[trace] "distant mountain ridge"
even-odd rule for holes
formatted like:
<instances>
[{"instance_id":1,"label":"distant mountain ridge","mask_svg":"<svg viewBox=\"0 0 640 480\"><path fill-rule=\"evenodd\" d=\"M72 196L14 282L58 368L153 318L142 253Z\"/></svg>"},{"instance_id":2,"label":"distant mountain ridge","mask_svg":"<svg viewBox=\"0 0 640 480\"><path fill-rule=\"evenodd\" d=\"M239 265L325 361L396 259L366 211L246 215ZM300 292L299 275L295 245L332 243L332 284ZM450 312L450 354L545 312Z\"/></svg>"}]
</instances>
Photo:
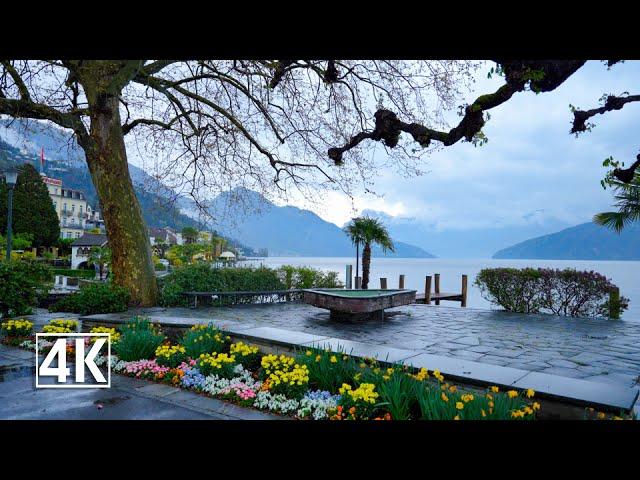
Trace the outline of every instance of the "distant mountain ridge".
<instances>
[{"instance_id":1,"label":"distant mountain ridge","mask_svg":"<svg viewBox=\"0 0 640 480\"><path fill-rule=\"evenodd\" d=\"M262 195L247 189L238 188L231 191L223 193L210 202L210 210L214 217L224 210L227 214L225 222L209 226L238 246L247 250L267 248L270 255L299 256L350 256L356 251L342 230L334 224L323 220L313 212L290 206L280 207L266 200ZM25 132L23 120L0 120L0 148L21 163L29 161L39 170L40 148L44 147L46 160L45 173L62 180L65 187L84 191L89 203L94 207L98 200L82 151L65 131L38 123ZM170 204L169 199L176 196L168 188L136 166L129 164L130 173L136 194L141 205L145 221L149 227L172 227L179 230L187 225L202 229L208 227L195 218L194 210L187 199L179 197L174 204ZM396 245L396 253L387 255L401 257L430 258L431 254L418 247L398 241ZM239 197L243 197L247 210L240 207ZM374 247L374 256L384 255L378 248Z\"/></svg>"},{"instance_id":2,"label":"distant mountain ridge","mask_svg":"<svg viewBox=\"0 0 640 480\"><path fill-rule=\"evenodd\" d=\"M234 222L221 222L215 225L216 229L224 234L240 238L246 243L256 249L267 248L270 256L352 256L356 249L341 228L330 222L325 221L313 212L292 206L276 206L258 193L242 188L238 188L218 195L209 206L210 212L225 212L226 216L235 220ZM373 247L373 256L420 258L433 258L433 255L419 247L394 239L396 251L384 254L377 246Z\"/></svg>"},{"instance_id":3,"label":"distant mountain ridge","mask_svg":"<svg viewBox=\"0 0 640 480\"><path fill-rule=\"evenodd\" d=\"M501 225L464 229L450 229L442 230L437 228L435 220L431 224L428 219L398 216L392 216L384 212L372 210L364 210L361 214L378 218L384 222L393 238L401 238L406 242L426 249L438 257L443 258L488 258L496 251L525 240L542 235L549 234L571 226L571 224L545 216L543 212L538 211L524 215L520 225Z\"/></svg>"},{"instance_id":4,"label":"distant mountain ridge","mask_svg":"<svg viewBox=\"0 0 640 480\"><path fill-rule=\"evenodd\" d=\"M636 222L628 226L619 234L612 230L592 223L585 223L551 234L533 238L496 252L492 258L499 259L551 259L574 260L640 260L640 223Z\"/></svg>"}]
</instances>

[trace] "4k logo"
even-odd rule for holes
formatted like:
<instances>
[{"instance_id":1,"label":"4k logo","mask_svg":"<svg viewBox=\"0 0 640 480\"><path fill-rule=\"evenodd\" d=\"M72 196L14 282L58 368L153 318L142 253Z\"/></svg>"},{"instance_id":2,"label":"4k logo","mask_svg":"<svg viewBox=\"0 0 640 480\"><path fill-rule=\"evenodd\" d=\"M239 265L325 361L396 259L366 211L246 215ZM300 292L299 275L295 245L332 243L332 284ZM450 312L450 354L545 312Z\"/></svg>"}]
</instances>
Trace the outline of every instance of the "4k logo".
<instances>
[{"instance_id":1,"label":"4k logo","mask_svg":"<svg viewBox=\"0 0 640 480\"><path fill-rule=\"evenodd\" d=\"M110 388L111 384L110 367L110 356L111 350L110 337L109 333L36 333L36 388ZM106 357L107 377L105 377L94 361L100 352ZM40 364L40 353L42 339L54 343ZM75 371L73 375L67 363L68 346L72 347ZM42 382L42 377L54 377L58 382ZM94 343L85 344L85 338L95 338ZM87 369L91 375L93 381L88 380Z\"/></svg>"}]
</instances>

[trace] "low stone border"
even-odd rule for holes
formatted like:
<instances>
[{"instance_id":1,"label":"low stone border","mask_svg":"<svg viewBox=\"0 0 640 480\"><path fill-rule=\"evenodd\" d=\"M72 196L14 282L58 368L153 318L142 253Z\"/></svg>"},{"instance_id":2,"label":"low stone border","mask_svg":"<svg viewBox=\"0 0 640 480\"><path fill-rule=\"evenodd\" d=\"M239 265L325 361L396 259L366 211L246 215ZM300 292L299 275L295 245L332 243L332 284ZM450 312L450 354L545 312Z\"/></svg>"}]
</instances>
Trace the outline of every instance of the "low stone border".
<instances>
[{"instance_id":1,"label":"low stone border","mask_svg":"<svg viewBox=\"0 0 640 480\"><path fill-rule=\"evenodd\" d=\"M210 320L217 327L226 330L233 339L247 340L261 347L267 352L289 352L297 348L316 346L346 353L358 357L368 357L389 363L403 363L418 368L436 369L449 378L468 385L512 387L535 390L539 398L556 403L559 410L571 405L581 407L587 406L610 412L617 413L621 410L627 413L635 409L640 389L605 384L507 367L424 353L414 350L394 348L330 337L230 321L221 322ZM196 324L206 323L201 319L150 316L152 321L162 326L169 338L176 339L187 329ZM126 321L117 315L103 314L80 317L84 332L94 326L104 326L117 327Z\"/></svg>"}]
</instances>

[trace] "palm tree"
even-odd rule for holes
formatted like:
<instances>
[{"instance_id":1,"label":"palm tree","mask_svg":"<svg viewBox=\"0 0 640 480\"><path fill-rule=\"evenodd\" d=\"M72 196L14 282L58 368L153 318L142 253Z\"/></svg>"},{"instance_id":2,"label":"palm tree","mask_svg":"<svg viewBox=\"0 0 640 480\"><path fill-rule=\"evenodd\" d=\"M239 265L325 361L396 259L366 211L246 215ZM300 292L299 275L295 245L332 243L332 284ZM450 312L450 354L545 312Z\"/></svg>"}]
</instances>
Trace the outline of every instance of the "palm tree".
<instances>
[{"instance_id":1,"label":"palm tree","mask_svg":"<svg viewBox=\"0 0 640 480\"><path fill-rule=\"evenodd\" d=\"M616 201L613 205L618 208L618 211L608 212L604 212L597 214L593 217L593 221L597 224L611 228L620 233L624 227L633 222L640 220L640 174L636 173L633 179L630 183L626 183L618 181L611 182L615 192L614 197Z\"/></svg>"},{"instance_id":2,"label":"palm tree","mask_svg":"<svg viewBox=\"0 0 640 480\"><path fill-rule=\"evenodd\" d=\"M378 219L367 217L353 218L349 224L345 226L344 230L354 244L358 246L362 243L364 246L362 256L362 282L361 289L368 289L371 256L371 244L374 243L382 247L383 252L390 251L394 252L394 245L386 228Z\"/></svg>"},{"instance_id":3,"label":"palm tree","mask_svg":"<svg viewBox=\"0 0 640 480\"><path fill-rule=\"evenodd\" d=\"M99 277L101 281L102 279L105 266L111 262L111 250L107 247L101 247L92 247L89 254L88 262L98 267L99 271Z\"/></svg>"}]
</instances>

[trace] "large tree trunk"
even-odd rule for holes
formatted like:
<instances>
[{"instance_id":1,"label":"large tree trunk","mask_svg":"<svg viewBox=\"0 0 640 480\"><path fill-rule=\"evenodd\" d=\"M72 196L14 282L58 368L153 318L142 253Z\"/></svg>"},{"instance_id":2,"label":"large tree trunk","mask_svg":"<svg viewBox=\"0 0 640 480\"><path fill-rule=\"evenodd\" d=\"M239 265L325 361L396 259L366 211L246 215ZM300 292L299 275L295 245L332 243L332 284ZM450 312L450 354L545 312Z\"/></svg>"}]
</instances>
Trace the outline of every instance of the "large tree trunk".
<instances>
[{"instance_id":1,"label":"large tree trunk","mask_svg":"<svg viewBox=\"0 0 640 480\"><path fill-rule=\"evenodd\" d=\"M369 242L366 242L363 249L362 260L362 289L368 289L369 277L371 257L371 246Z\"/></svg>"},{"instance_id":2,"label":"large tree trunk","mask_svg":"<svg viewBox=\"0 0 640 480\"><path fill-rule=\"evenodd\" d=\"M89 132L94 146L86 152L87 160L92 179L99 197L112 255L111 265L114 283L125 287L130 291L132 304L142 306L154 306L157 300L157 285L152 260L151 249L146 227L138 201L130 177L119 111L118 94L102 94L88 95L91 123Z\"/></svg>"}]
</instances>

